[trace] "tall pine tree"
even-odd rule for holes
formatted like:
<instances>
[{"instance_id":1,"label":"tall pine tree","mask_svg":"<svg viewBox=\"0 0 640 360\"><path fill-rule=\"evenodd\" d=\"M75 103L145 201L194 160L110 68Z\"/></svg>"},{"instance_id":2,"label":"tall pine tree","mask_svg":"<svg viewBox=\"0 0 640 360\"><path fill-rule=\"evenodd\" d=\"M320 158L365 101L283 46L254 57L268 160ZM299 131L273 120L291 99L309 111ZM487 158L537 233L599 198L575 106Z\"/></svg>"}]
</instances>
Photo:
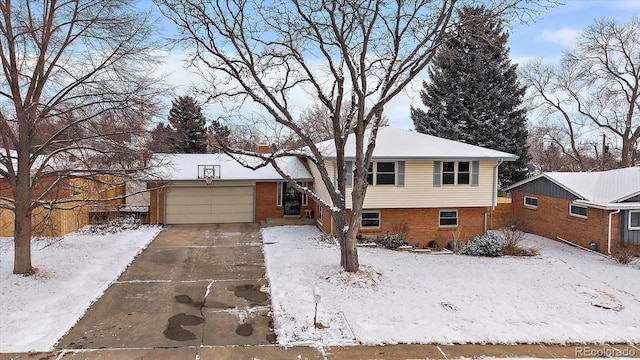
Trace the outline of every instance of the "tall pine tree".
<instances>
[{"instance_id":1,"label":"tall pine tree","mask_svg":"<svg viewBox=\"0 0 640 360\"><path fill-rule=\"evenodd\" d=\"M207 134L206 119L202 113L201 107L192 96L180 96L172 102L172 107L170 110L168 118L169 122L175 131L171 137L170 146L173 153L207 153Z\"/></svg>"},{"instance_id":2,"label":"tall pine tree","mask_svg":"<svg viewBox=\"0 0 640 360\"><path fill-rule=\"evenodd\" d=\"M411 117L418 132L433 135L514 154L520 156L517 161L504 163L500 168L500 186L506 186L523 179L526 175L526 164L529 159L526 143L527 138L526 115L521 103L526 89L517 82L516 65L510 64L509 51L507 46L508 34L503 29L502 20L494 16L483 7L467 7L458 12L460 19L459 25L452 31L435 56L433 65L428 69L431 82L424 82L421 94L422 101L428 110L411 107Z\"/></svg>"}]
</instances>

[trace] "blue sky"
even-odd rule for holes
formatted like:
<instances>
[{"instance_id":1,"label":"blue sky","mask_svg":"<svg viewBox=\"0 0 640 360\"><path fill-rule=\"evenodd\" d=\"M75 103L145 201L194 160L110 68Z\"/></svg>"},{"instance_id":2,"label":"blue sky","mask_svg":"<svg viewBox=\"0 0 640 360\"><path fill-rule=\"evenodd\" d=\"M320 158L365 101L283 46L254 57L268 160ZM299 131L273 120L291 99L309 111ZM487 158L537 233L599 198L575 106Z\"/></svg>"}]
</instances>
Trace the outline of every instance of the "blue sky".
<instances>
[{"instance_id":1,"label":"blue sky","mask_svg":"<svg viewBox=\"0 0 640 360\"><path fill-rule=\"evenodd\" d=\"M640 0L565 0L565 4L552 9L527 24L513 24L509 30L510 34L509 45L511 52L512 63L522 63L533 58L540 58L544 61L557 62L565 51L573 45L583 29L600 17L611 17L621 23L626 23L633 17L640 17ZM413 124L409 116L411 106L418 107L422 105L419 97L419 93L424 77L419 77L386 107L385 114L389 119L389 125L407 129L413 129ZM182 54L175 48L168 58L162 70L172 73L167 77L172 84L177 86L176 95L184 95L187 91L188 85L194 82L198 82L198 77L183 68L181 59ZM210 118L216 118L216 111L214 106L205 106L204 110ZM155 6L148 0L144 0L139 7ZM169 29L171 24L165 21L163 25L169 25Z\"/></svg>"}]
</instances>

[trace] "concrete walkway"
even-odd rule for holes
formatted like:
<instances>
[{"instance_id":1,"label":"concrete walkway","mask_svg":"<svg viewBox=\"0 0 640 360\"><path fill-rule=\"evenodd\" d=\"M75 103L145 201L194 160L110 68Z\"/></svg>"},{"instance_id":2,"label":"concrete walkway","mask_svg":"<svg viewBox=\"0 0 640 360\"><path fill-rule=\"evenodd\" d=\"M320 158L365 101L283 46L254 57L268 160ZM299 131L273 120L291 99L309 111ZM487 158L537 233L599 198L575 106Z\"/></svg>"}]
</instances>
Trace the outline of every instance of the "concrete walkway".
<instances>
[{"instance_id":1,"label":"concrete walkway","mask_svg":"<svg viewBox=\"0 0 640 360\"><path fill-rule=\"evenodd\" d=\"M328 347L317 348L305 347L282 348L277 345L271 317L271 307L258 224L168 226L90 308L85 315L59 343L55 352L35 354L0 354L0 359L200 359L410 359L443 359L489 357L570 358L600 357L640 357L640 348L626 345L555 346L535 345L408 345Z\"/></svg>"}]
</instances>

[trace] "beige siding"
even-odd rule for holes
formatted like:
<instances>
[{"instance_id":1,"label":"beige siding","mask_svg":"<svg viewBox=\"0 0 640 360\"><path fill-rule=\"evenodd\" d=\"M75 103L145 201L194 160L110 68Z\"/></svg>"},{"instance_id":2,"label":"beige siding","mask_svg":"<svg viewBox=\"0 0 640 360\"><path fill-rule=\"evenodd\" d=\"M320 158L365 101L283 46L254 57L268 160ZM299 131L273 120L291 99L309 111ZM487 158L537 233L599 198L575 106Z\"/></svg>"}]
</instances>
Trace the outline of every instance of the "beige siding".
<instances>
[{"instance_id":1,"label":"beige siding","mask_svg":"<svg viewBox=\"0 0 640 360\"><path fill-rule=\"evenodd\" d=\"M374 209L379 208L415 208L438 207L487 207L492 205L493 187L493 168L497 162L493 161L480 161L479 166L479 186L475 187L468 185L445 185L438 187L433 187L433 161L405 161L405 187L386 185L368 187L364 205L364 208ZM347 196L347 207L351 208L351 197Z\"/></svg>"},{"instance_id":2,"label":"beige siding","mask_svg":"<svg viewBox=\"0 0 640 360\"><path fill-rule=\"evenodd\" d=\"M311 163L309 163L309 167L314 180L313 189L314 187L314 193L324 201L329 204L332 204L332 202L328 191L320 175L320 171ZM330 177L335 177L334 171L335 169L335 162L324 162Z\"/></svg>"}]
</instances>

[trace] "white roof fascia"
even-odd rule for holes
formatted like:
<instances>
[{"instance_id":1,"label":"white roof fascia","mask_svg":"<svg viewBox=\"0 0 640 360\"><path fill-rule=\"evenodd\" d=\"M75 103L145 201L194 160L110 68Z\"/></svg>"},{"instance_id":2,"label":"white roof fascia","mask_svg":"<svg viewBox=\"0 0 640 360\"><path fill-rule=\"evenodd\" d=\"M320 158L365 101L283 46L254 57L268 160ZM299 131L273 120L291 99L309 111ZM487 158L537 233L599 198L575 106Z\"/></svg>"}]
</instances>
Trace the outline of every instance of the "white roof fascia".
<instances>
[{"instance_id":1,"label":"white roof fascia","mask_svg":"<svg viewBox=\"0 0 640 360\"><path fill-rule=\"evenodd\" d=\"M430 161L447 160L457 160L480 161L501 161L515 161L519 157L488 157L466 156L440 156L434 157L424 156L418 157L402 156L398 157L394 156L372 156L372 161L381 160L409 161L416 160L426 160ZM345 161L351 161L355 160L355 157L349 156L345 156ZM325 157L324 159L334 161L338 159L334 156L329 157Z\"/></svg>"},{"instance_id":2,"label":"white roof fascia","mask_svg":"<svg viewBox=\"0 0 640 360\"><path fill-rule=\"evenodd\" d=\"M611 201L616 203L620 202L624 202L626 200L636 196L640 195L640 191L636 191L638 192L632 193L621 198Z\"/></svg>"},{"instance_id":3,"label":"white roof fascia","mask_svg":"<svg viewBox=\"0 0 640 360\"><path fill-rule=\"evenodd\" d=\"M584 200L574 200L573 203L599 209L606 210L636 210L636 209L640 210L640 203L636 202L632 203L616 203L602 204L598 204Z\"/></svg>"}]
</instances>

